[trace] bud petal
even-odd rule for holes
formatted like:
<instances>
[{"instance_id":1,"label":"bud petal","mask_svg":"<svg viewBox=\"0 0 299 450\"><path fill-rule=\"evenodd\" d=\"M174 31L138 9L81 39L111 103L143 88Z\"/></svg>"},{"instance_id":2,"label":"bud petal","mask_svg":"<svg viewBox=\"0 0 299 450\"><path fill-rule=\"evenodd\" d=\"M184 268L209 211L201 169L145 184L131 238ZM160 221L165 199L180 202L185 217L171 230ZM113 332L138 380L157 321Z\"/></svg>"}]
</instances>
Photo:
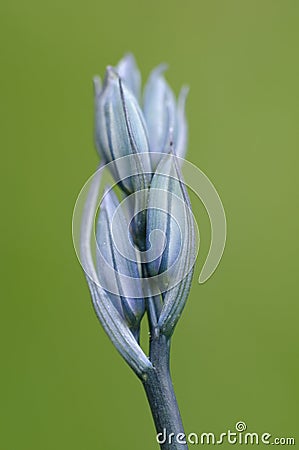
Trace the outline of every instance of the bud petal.
<instances>
[{"instance_id":1,"label":"bud petal","mask_svg":"<svg viewBox=\"0 0 299 450\"><path fill-rule=\"evenodd\" d=\"M141 319L145 311L145 304L140 281L139 270L135 250L130 241L128 230L129 226L116 196L112 190L107 190L102 201L97 227L96 234L98 248L97 255L97 268L99 280L114 306L126 321L133 332L138 332ZM119 233L124 237L121 241L122 247L117 249L113 233ZM128 293L133 291L129 283L134 283L134 287L136 294L136 298L131 298ZM116 228L112 229L112 221L115 220ZM113 292L109 292L109 287Z\"/></svg>"},{"instance_id":2,"label":"bud petal","mask_svg":"<svg viewBox=\"0 0 299 450\"><path fill-rule=\"evenodd\" d=\"M101 92L102 87L102 83L100 77L96 76L93 79L94 88L95 100L96 102Z\"/></svg>"},{"instance_id":3,"label":"bud petal","mask_svg":"<svg viewBox=\"0 0 299 450\"><path fill-rule=\"evenodd\" d=\"M165 80L163 73L166 69L166 65L161 65L152 71L145 87L144 100L144 114L149 134L150 152L168 152L168 137L171 130L174 130L176 118L176 104L174 94Z\"/></svg>"},{"instance_id":4,"label":"bud petal","mask_svg":"<svg viewBox=\"0 0 299 450\"><path fill-rule=\"evenodd\" d=\"M137 155L141 153L147 154L149 150L147 134L146 128L142 114L136 99L130 91L122 82L120 78L113 68L108 67L103 88L100 94L96 96L96 116L95 127L96 143L98 151L105 163L116 161L113 169L115 178L121 180L120 185L123 190L127 192L133 192L148 186L150 179L151 165L149 156L143 156L142 161L137 158L138 170L139 175L132 177L128 177L130 170L129 162L123 161L116 162L118 158L132 154Z\"/></svg>"},{"instance_id":5,"label":"bud petal","mask_svg":"<svg viewBox=\"0 0 299 450\"><path fill-rule=\"evenodd\" d=\"M149 192L147 215L147 226L146 233L148 246L151 246L151 254L159 256L150 262L148 262L147 269L150 276L154 276L167 270L175 261L178 257L182 246L180 226L184 223L184 217L178 217L184 213L183 208L183 199L179 181L177 179L177 174L173 158L168 158L167 154L160 162L153 177ZM161 253L162 236L164 239L164 248ZM160 239L157 232L160 231ZM182 219L180 224L178 219ZM151 235L156 235L156 239Z\"/></svg>"},{"instance_id":6,"label":"bud petal","mask_svg":"<svg viewBox=\"0 0 299 450\"><path fill-rule=\"evenodd\" d=\"M97 206L97 195L101 178L101 174L97 174L92 183L89 190L82 218L82 224L80 236L80 256L84 262L85 274L91 295L93 306L97 316L107 334L118 351L140 378L144 379L148 370L152 370L152 365L148 358L136 341L126 322L112 305L111 301L103 289L99 286L97 274L94 267L92 253L90 243L93 225L93 220Z\"/></svg>"},{"instance_id":7,"label":"bud petal","mask_svg":"<svg viewBox=\"0 0 299 450\"><path fill-rule=\"evenodd\" d=\"M185 112L185 105L188 92L188 87L183 87L179 95L178 100L176 119L176 126L175 149L175 153L179 158L184 158L186 153L187 148L188 134L188 130L186 117Z\"/></svg>"},{"instance_id":8,"label":"bud petal","mask_svg":"<svg viewBox=\"0 0 299 450\"><path fill-rule=\"evenodd\" d=\"M158 257L147 263L147 272L152 277L165 272L165 285L170 289L162 293L164 303L158 322L159 327L164 334L171 335L184 306L189 292L195 258L195 237L193 219L190 208L190 201L185 187L181 180L178 163L173 154L164 155L158 166L150 187L149 196L147 222L147 238L153 248L152 253L158 252ZM163 251L161 253L161 242L151 239L151 234L158 230L164 234L166 241Z\"/></svg>"},{"instance_id":9,"label":"bud petal","mask_svg":"<svg viewBox=\"0 0 299 450\"><path fill-rule=\"evenodd\" d=\"M131 54L127 54L121 59L116 67L116 71L127 87L135 96L138 101L140 97L141 81L141 76L136 63L134 56Z\"/></svg>"}]
</instances>

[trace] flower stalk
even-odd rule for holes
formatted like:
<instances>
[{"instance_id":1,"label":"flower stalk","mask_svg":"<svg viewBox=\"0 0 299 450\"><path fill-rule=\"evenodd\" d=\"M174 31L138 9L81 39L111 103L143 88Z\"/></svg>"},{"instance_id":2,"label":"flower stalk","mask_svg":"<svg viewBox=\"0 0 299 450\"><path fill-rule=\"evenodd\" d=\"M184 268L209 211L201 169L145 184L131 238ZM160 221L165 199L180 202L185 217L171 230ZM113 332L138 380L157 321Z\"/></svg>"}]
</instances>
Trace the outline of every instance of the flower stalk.
<instances>
[{"instance_id":1,"label":"flower stalk","mask_svg":"<svg viewBox=\"0 0 299 450\"><path fill-rule=\"evenodd\" d=\"M170 372L169 362L170 354L170 339L161 334L151 334L150 343L150 357L153 367L148 370L146 378L143 383L144 387L151 410L156 429L157 437L162 437L166 432L166 438L159 438L161 450L183 450L188 448L186 443L178 442L176 438L184 435L184 430L180 413L173 387Z\"/></svg>"}]
</instances>

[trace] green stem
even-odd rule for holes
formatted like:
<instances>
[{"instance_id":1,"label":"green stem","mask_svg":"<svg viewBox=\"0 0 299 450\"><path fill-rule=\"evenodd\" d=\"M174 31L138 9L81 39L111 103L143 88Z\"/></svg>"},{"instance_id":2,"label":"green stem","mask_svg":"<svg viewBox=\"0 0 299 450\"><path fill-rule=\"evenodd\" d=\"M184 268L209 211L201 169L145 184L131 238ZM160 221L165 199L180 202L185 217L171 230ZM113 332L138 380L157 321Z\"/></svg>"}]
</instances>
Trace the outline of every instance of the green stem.
<instances>
[{"instance_id":1,"label":"green stem","mask_svg":"<svg viewBox=\"0 0 299 450\"><path fill-rule=\"evenodd\" d=\"M157 332L151 334L150 351L150 359L153 365L153 369L149 370L146 378L143 382L145 390L151 410L159 440L161 450L189 450L185 440L185 436L181 418L170 375L169 363L170 345L170 340Z\"/></svg>"}]
</instances>

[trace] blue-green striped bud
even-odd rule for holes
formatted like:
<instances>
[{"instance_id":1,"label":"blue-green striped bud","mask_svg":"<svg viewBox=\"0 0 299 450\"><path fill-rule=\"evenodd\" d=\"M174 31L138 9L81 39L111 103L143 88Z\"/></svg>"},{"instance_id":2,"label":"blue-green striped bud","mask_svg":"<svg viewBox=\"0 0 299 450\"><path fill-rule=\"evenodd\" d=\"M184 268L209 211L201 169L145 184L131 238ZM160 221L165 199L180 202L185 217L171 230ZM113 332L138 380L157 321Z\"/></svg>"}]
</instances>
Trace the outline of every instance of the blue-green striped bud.
<instances>
[{"instance_id":1,"label":"blue-green striped bud","mask_svg":"<svg viewBox=\"0 0 299 450\"><path fill-rule=\"evenodd\" d=\"M175 98L173 93L165 79L163 73L166 69L166 65L161 65L152 71L145 87L144 98L144 115L148 131L151 152L159 152L157 153L167 152L169 148L169 134L175 129L176 113L176 107Z\"/></svg>"},{"instance_id":2,"label":"blue-green striped bud","mask_svg":"<svg viewBox=\"0 0 299 450\"><path fill-rule=\"evenodd\" d=\"M182 273L187 274L195 263L189 248L189 256L186 252L188 249L187 241L193 240L193 218L187 192L182 182L176 157L171 154L163 156L154 175L150 186L147 213L146 237L147 241L147 245L151 250L152 260L147 262L147 273L153 277L161 274L165 274L164 281L166 286L170 285L174 286L178 280L183 279ZM179 267L186 272L181 272L178 268ZM181 266L182 259L185 263Z\"/></svg>"},{"instance_id":3,"label":"blue-green striped bud","mask_svg":"<svg viewBox=\"0 0 299 450\"><path fill-rule=\"evenodd\" d=\"M175 155L181 158L184 158L186 154L188 141L188 129L185 111L185 105L188 92L188 87L183 87L179 95L177 105L176 118L175 141L174 146L175 144Z\"/></svg>"},{"instance_id":4,"label":"blue-green striped bud","mask_svg":"<svg viewBox=\"0 0 299 450\"><path fill-rule=\"evenodd\" d=\"M138 101L140 99L141 83L141 76L134 57L132 54L126 54L119 62L116 67L116 71L127 87L134 95Z\"/></svg>"},{"instance_id":5,"label":"blue-green striped bud","mask_svg":"<svg viewBox=\"0 0 299 450\"><path fill-rule=\"evenodd\" d=\"M97 149L105 164L115 160L115 163L111 169L116 180L120 180L119 185L125 192L130 193L148 187L151 177L151 166L148 141L146 127L141 110L135 97L122 81L118 74L112 67L108 67L102 90L99 89L97 83L95 91L96 92L95 137ZM136 158L136 163L138 175L129 177L130 169L127 162L122 160L118 161L119 158L129 155L138 155L144 153L143 158Z\"/></svg>"},{"instance_id":6,"label":"blue-green striped bud","mask_svg":"<svg viewBox=\"0 0 299 450\"><path fill-rule=\"evenodd\" d=\"M153 283L157 280L163 301L162 309L158 317L158 325L163 334L171 335L183 309L189 293L196 255L196 236L194 226L194 220L187 191L183 182L178 159L171 153L163 156L153 177L150 189L147 213L147 237L148 247L155 256L152 260L147 262L147 274L152 277ZM164 236L164 241L162 246L161 236Z\"/></svg>"},{"instance_id":7,"label":"blue-green striped bud","mask_svg":"<svg viewBox=\"0 0 299 450\"><path fill-rule=\"evenodd\" d=\"M145 302L143 296L136 251L131 242L129 234L129 225L116 196L112 190L106 190L100 209L96 232L97 246L97 267L98 277L102 287L119 313L125 320L135 336L138 337L140 322L145 311ZM133 292L136 297L132 297ZM118 236L122 237L121 241Z\"/></svg>"},{"instance_id":8,"label":"blue-green striped bud","mask_svg":"<svg viewBox=\"0 0 299 450\"><path fill-rule=\"evenodd\" d=\"M185 114L185 103L188 89L182 88L177 102L171 89L165 79L162 73L166 70L166 65L161 65L152 71L145 87L144 98L144 105L143 109L149 137L150 151L153 153L168 153L170 142L173 147L173 153L179 157L184 158L186 152L187 140L187 124ZM161 155L152 155L152 162L155 167L160 159Z\"/></svg>"}]
</instances>

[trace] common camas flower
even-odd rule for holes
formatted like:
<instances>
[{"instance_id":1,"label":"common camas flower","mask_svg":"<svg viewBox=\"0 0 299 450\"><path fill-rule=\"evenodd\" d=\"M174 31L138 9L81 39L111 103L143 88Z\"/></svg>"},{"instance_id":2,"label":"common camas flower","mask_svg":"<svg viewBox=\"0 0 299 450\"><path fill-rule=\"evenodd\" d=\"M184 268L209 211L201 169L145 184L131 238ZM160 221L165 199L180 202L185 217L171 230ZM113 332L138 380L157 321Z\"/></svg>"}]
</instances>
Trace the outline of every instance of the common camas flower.
<instances>
[{"instance_id":1,"label":"common camas flower","mask_svg":"<svg viewBox=\"0 0 299 450\"><path fill-rule=\"evenodd\" d=\"M187 90L183 88L177 101L164 76L165 66L161 65L151 72L141 99L141 76L132 55L127 55L114 67L107 68L103 86L99 78L95 78L95 142L102 164L106 164L115 181L115 185L107 187L99 209L96 226L97 252L95 265L93 262L90 247L91 218L96 214L96 193L98 186L92 186L86 205L82 223L81 256L89 270L87 279L96 313L110 338L120 353L143 382L158 432L166 428L168 433L182 433L182 425L170 379L169 366L170 339L185 304L189 292L195 258L194 253L194 228L189 199L181 174L181 164L186 152L187 136L187 127L185 115L185 102ZM139 344L140 327L144 314L147 314L150 328L150 349L148 357ZM163 444L161 448L187 448L186 444Z\"/></svg>"}]
</instances>

